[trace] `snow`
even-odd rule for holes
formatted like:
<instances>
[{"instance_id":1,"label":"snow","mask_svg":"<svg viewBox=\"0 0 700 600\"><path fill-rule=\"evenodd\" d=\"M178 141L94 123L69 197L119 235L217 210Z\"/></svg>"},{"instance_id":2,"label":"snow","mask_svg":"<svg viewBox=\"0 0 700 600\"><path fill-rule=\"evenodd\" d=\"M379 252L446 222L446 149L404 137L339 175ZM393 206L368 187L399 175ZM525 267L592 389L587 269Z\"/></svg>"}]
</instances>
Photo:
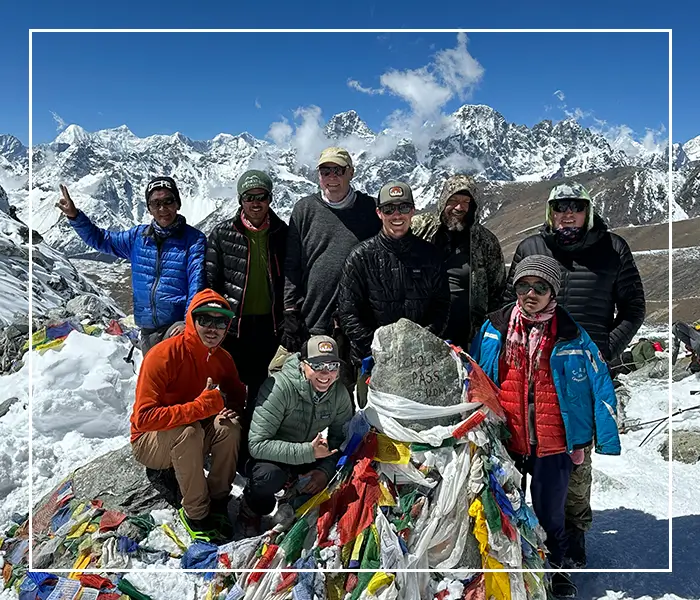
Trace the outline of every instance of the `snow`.
<instances>
[{"instance_id":1,"label":"snow","mask_svg":"<svg viewBox=\"0 0 700 600\"><path fill-rule=\"evenodd\" d=\"M35 501L54 487L58 481L77 467L128 442L128 420L133 401L136 377L130 365L121 360L128 351L128 344L107 334L99 338L72 332L61 350L34 355L33 404L33 497ZM623 454L618 457L593 455L593 528L587 537L589 569L610 568L666 569L668 564L668 465L657 451L665 436L662 429L640 448L639 443L650 432L648 428L622 435ZM674 574L574 573L581 599L700 599L700 567L693 548L700 530L700 465L674 464ZM0 525L5 524L13 512L25 512L29 499L27 432L28 369L26 365L17 373L0 377L0 384L7 397L16 396L20 399L0 421ZM177 571L159 575L147 572L131 573L126 577L143 592L158 600L174 598L204 599L207 586L198 576ZM664 381L627 382L632 396L627 409L628 418L647 420L668 415L668 383ZM694 404L690 391L700 388L700 382L692 376L673 386L673 409ZM700 411L690 411L674 419L674 427L700 430ZM170 541L155 532L149 542L165 548ZM157 511L158 522L171 519L170 511ZM0 594L0 600L17 597L6 592ZM151 570L154 566L137 565Z\"/></svg>"}]
</instances>

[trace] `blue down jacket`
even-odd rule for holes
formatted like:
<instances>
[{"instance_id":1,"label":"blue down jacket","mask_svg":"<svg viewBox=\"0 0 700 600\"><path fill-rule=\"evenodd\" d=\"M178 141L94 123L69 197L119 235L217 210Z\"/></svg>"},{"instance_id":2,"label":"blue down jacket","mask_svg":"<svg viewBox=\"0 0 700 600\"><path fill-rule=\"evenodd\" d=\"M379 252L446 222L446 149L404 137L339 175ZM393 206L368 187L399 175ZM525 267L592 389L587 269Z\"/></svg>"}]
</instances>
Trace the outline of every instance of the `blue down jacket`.
<instances>
[{"instance_id":1,"label":"blue down jacket","mask_svg":"<svg viewBox=\"0 0 700 600\"><path fill-rule=\"evenodd\" d=\"M194 295L205 287L205 270L206 238L202 232L186 224L176 233L158 241L150 225L139 225L124 231L108 231L95 226L84 213L79 210L77 218L68 220L82 240L91 248L131 261L134 311L135 324L140 328L153 329L172 324L177 321L184 321L187 309Z\"/></svg>"},{"instance_id":2,"label":"blue down jacket","mask_svg":"<svg viewBox=\"0 0 700 600\"><path fill-rule=\"evenodd\" d=\"M568 452L589 444L595 436L595 451L600 454L619 455L621 450L616 420L616 396L607 366L599 350L585 330L578 325L563 308L557 305L556 312L558 324L557 340L550 358L550 364L563 420L565 426ZM508 326L508 320L513 304L491 314L472 343L471 355L494 382L499 385L499 361Z\"/></svg>"}]
</instances>

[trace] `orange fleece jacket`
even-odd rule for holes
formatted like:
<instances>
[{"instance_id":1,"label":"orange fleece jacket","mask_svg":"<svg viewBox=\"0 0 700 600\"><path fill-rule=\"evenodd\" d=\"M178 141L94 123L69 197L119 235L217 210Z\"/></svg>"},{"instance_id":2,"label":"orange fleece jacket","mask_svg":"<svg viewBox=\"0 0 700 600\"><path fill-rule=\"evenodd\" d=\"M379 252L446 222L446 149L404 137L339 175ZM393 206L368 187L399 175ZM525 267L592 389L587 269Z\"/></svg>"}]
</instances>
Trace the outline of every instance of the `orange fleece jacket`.
<instances>
[{"instance_id":1,"label":"orange fleece jacket","mask_svg":"<svg viewBox=\"0 0 700 600\"><path fill-rule=\"evenodd\" d=\"M184 333L167 339L156 345L148 352L141 366L137 383L135 403L131 417L131 442L135 441L143 432L167 430L192 423L218 414L224 407L223 393L226 399L226 407L243 415L246 392L231 355L221 347L210 349L204 345L195 329L192 310L209 302L219 302L229 309L225 299L214 291L207 289L195 294L188 311ZM205 390L209 376L220 390Z\"/></svg>"}]
</instances>

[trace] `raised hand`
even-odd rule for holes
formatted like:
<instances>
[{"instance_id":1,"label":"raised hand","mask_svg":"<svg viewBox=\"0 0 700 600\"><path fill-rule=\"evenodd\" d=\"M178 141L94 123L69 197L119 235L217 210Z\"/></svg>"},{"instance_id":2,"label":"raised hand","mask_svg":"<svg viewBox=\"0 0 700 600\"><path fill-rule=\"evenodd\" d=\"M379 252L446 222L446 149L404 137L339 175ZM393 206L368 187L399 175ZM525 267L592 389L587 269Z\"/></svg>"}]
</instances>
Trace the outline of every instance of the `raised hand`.
<instances>
[{"instance_id":1,"label":"raised hand","mask_svg":"<svg viewBox=\"0 0 700 600\"><path fill-rule=\"evenodd\" d=\"M327 440L323 437L320 431L311 443L314 451L314 457L317 459L321 459L332 455L337 453L337 449L329 450Z\"/></svg>"},{"instance_id":2,"label":"raised hand","mask_svg":"<svg viewBox=\"0 0 700 600\"><path fill-rule=\"evenodd\" d=\"M78 216L78 211L74 203L71 198L67 189L65 185L61 184L59 185L62 196L56 205L67 217L72 219Z\"/></svg>"}]
</instances>

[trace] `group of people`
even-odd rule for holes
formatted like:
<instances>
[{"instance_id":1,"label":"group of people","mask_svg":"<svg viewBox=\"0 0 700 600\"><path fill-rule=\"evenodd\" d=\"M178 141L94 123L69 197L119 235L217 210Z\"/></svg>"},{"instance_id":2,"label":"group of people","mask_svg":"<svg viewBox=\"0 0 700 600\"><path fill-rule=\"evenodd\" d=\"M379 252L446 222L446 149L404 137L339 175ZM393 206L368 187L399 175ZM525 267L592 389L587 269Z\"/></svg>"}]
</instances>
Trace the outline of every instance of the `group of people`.
<instances>
[{"instance_id":1,"label":"group of people","mask_svg":"<svg viewBox=\"0 0 700 600\"><path fill-rule=\"evenodd\" d=\"M432 213L417 215L412 188L402 181L388 182L374 198L352 187L355 166L347 150L331 146L322 152L316 165L320 191L296 201L288 225L272 210L273 182L268 174L255 170L244 173L237 182L239 208L234 217L217 224L207 238L180 215L181 197L172 177L156 177L146 185L146 204L153 221L121 232L102 230L74 205L64 185L58 205L82 240L93 248L131 261L135 324L141 328L142 362L131 421L133 450L137 460L153 470L173 467L182 495L182 519L193 532L206 532L228 527L227 506L237 467L249 477L240 514L252 522L275 509L275 494L288 487L304 498L323 489L333 474L344 427L355 411L354 392L360 409L367 401L367 374L361 365L370 355L374 331L405 317L472 353L499 388L511 435L509 448L532 478L533 502L545 528L553 564L586 566L584 532L590 527L591 447L594 437L598 452L620 452L614 421L615 396L607 365L625 349L646 316L642 281L626 241L608 230L587 191L578 183L555 185L545 203L545 222L540 231L520 242L507 274L498 238L479 222L480 186L468 175L449 176ZM209 477L203 475L203 459L211 454Z\"/></svg>"}]
</instances>

